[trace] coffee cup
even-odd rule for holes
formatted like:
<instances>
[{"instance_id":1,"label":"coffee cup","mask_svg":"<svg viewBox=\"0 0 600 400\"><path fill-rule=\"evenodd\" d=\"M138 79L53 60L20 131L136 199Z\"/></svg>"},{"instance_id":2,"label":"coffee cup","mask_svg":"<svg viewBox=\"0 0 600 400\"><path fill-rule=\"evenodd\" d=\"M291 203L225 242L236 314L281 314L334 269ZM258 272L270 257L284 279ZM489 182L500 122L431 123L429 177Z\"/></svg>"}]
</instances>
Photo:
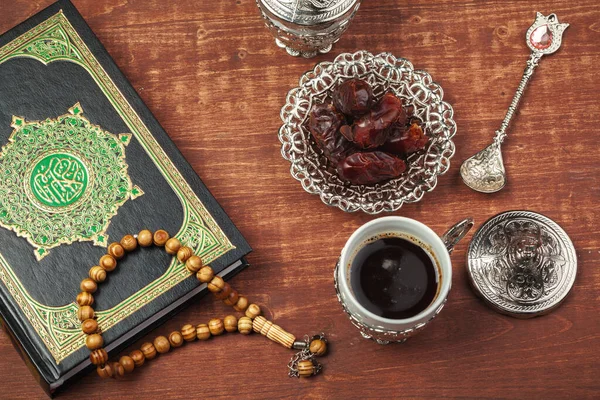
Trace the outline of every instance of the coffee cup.
<instances>
[{"instance_id":1,"label":"coffee cup","mask_svg":"<svg viewBox=\"0 0 600 400\"><path fill-rule=\"evenodd\" d=\"M450 255L453 248L473 226L473 220L468 218L456 224L440 237L426 225L410 218L391 216L374 219L359 228L349 237L342 251L334 272L335 287L338 299L351 321L360 331L363 337L373 340L380 344L387 344L391 342L403 342L420 331L439 314L446 302L452 284L452 267ZM427 254L435 271L435 287L431 295L431 301L414 315L400 318L389 318L370 309L363 296L357 292L356 280L364 279L369 274L357 276L355 259L367 245L379 238L398 238L411 244L411 246ZM400 288L397 293L403 292ZM402 287L402 282L397 283Z\"/></svg>"}]
</instances>

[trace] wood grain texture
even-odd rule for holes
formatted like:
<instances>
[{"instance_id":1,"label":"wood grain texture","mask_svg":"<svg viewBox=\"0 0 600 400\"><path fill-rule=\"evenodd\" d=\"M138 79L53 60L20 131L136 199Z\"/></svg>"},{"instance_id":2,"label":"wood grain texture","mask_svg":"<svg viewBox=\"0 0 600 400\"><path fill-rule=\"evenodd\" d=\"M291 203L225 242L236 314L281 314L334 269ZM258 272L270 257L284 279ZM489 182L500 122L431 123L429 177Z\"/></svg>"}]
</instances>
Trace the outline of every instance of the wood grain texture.
<instances>
[{"instance_id":1,"label":"wood grain texture","mask_svg":"<svg viewBox=\"0 0 600 400\"><path fill-rule=\"evenodd\" d=\"M280 110L288 90L295 86L300 75L317 61L332 60L333 54L311 60L292 58L277 48L264 27L253 0L201 1L121 0L73 0L84 17L155 115L255 250L249 257L252 267L233 279L232 286L265 309L269 319L298 336L325 330L331 337L323 375L309 380L288 379L285 367L291 352L258 335L227 334L210 341L191 343L155 359L121 382L100 380L92 371L64 391L62 398L126 397L171 399L184 397L293 398L419 397L428 398L599 398L600 326L598 307L600 288L600 178L600 115L598 105L600 50L595 41L600 33L600 10L596 0L472 1L445 0L365 1L352 25L334 49L334 53L364 49L374 52L388 51L411 60L417 68L426 69L445 90L445 98L454 106L458 130L452 167L431 194L393 214L421 220L440 233L457 220L471 214L479 225L496 213L511 209L527 209L545 214L560 223L576 245L580 272L571 295L557 311L534 320L517 320L494 313L471 293L465 270L465 249L471 233L452 255L454 270L453 288L446 308L426 330L403 345L383 347L362 339L343 314L334 294L332 272L339 252L349 235L373 216L346 213L324 206L318 197L307 194L289 174L289 164L281 158L277 134ZM543 60L527 92L504 146L509 185L495 195L477 194L462 184L458 171L459 163L486 145L501 122L522 73L529 52L523 38L537 11L554 12L569 24L560 52ZM45 398L4 334L0 338L0 398ZM137 344L165 335L187 323L198 324L230 312L227 307L208 298L198 301ZM6 31L52 1L0 0L0 31Z\"/></svg>"}]
</instances>

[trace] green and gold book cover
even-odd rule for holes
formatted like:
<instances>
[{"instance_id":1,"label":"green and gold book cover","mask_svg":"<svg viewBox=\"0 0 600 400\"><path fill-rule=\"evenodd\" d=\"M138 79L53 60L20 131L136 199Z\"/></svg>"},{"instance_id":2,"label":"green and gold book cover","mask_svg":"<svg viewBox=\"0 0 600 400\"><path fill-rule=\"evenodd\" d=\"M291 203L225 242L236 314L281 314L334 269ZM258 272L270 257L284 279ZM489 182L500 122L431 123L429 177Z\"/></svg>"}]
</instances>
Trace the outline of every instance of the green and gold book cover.
<instances>
[{"instance_id":1,"label":"green and gold book cover","mask_svg":"<svg viewBox=\"0 0 600 400\"><path fill-rule=\"evenodd\" d=\"M4 324L42 384L51 392L89 365L88 353L76 314L78 307L74 301L81 281L113 241L144 228L166 230L189 246L217 271L227 278L246 265L243 258L250 250L249 246L160 126L69 0L61 0L0 37L0 312ZM95 307L108 351L117 350L158 323L188 299L204 289L175 258L157 248L146 250L124 260L95 297Z\"/></svg>"}]
</instances>

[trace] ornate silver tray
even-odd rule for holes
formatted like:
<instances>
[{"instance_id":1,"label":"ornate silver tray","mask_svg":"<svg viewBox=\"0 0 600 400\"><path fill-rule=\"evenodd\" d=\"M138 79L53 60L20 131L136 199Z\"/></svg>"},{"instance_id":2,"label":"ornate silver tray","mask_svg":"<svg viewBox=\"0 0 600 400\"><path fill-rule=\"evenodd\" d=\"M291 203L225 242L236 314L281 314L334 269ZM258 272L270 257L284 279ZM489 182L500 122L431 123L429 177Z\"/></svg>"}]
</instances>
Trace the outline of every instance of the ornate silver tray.
<instances>
[{"instance_id":1,"label":"ornate silver tray","mask_svg":"<svg viewBox=\"0 0 600 400\"><path fill-rule=\"evenodd\" d=\"M345 212L363 211L370 214L397 210L405 203L417 202L428 192L436 188L438 176L444 174L450 168L450 158L454 155L455 147L452 139L456 132L452 106L443 100L443 90L426 71L415 70L408 60L396 57L389 53L374 55L366 51L359 51L355 53L342 53L332 62L321 62L300 78L299 86L289 91L280 115L283 123L279 131L279 139L282 144L281 152L283 157L291 163L290 174L300 182L307 192L318 195L325 204L338 207ZM430 139L426 149L409 157L407 171L400 177L374 185L351 185L340 180L335 171L315 143L307 127L308 115L314 103L320 103L331 97L333 89L343 81L357 76L369 82L374 90L375 97L379 98L388 91L393 91L403 102L409 117L415 117L421 120L426 134Z\"/></svg>"}]
</instances>

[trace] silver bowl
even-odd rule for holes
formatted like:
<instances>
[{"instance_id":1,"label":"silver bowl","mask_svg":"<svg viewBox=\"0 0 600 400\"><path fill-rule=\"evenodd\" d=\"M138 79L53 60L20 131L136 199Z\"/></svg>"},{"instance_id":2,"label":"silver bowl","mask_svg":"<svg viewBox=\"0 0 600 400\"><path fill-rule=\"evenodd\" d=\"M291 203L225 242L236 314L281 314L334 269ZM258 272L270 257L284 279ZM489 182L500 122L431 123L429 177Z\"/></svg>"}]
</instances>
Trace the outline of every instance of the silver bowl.
<instances>
[{"instance_id":1,"label":"silver bowl","mask_svg":"<svg viewBox=\"0 0 600 400\"><path fill-rule=\"evenodd\" d=\"M289 91L280 115L283 123L279 131L279 139L282 144L281 152L283 157L291 163L290 174L300 182L307 192L318 195L325 204L337 207L346 212L362 211L369 214L375 214L385 211L389 212L397 210L405 203L417 202L428 192L436 188L438 176L444 174L450 168L450 158L454 155L455 147L452 139L456 132L452 106L443 100L443 90L426 71L415 70L408 60L396 57L389 53L374 55L364 50L353 53L344 53L337 56L333 62L322 62L300 77L299 86ZM425 150L411 155L408 159L408 169L399 177L373 185L353 185L342 181L315 142L307 127L309 112L313 105L331 99L333 89L343 81L358 77L370 83L377 99L392 90L402 101L409 118L414 117L422 121L425 133L430 139Z\"/></svg>"}]
</instances>

